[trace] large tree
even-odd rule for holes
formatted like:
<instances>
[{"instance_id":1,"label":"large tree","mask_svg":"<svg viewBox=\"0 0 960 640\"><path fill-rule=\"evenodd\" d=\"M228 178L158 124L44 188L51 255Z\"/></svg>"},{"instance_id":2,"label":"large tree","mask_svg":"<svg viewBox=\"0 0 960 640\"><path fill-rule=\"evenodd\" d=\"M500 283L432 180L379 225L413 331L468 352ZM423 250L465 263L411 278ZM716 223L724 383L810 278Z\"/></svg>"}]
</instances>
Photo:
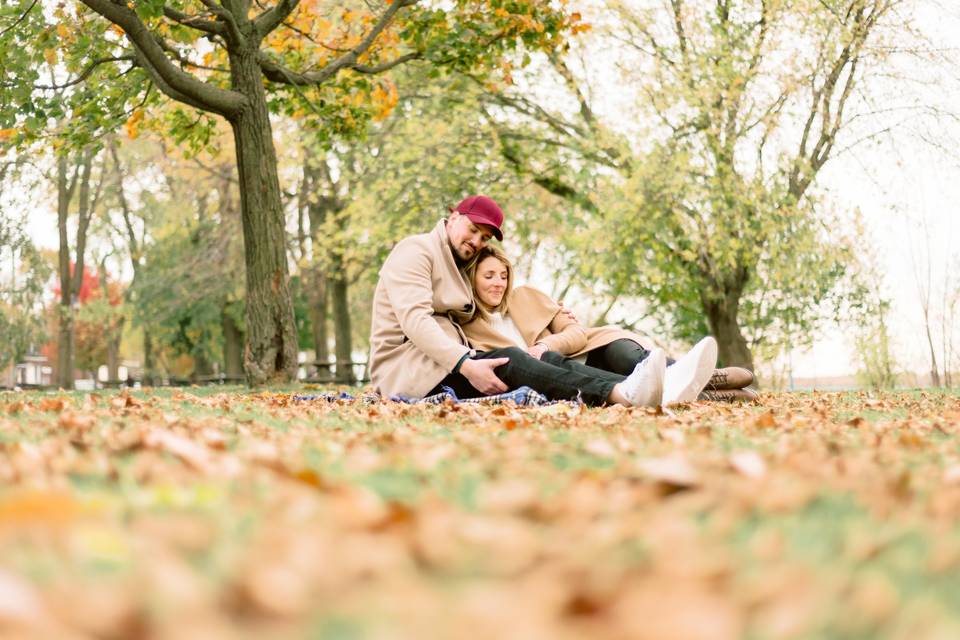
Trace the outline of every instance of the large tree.
<instances>
[{"instance_id":1,"label":"large tree","mask_svg":"<svg viewBox=\"0 0 960 640\"><path fill-rule=\"evenodd\" d=\"M74 385L75 331L76 312L78 308L82 287L85 282L87 232L101 195L104 176L102 161L96 162L98 155L95 148L87 147L74 154L61 154L57 159L55 178L59 242L58 257L58 272L59 282L57 384L64 389L72 389ZM72 248L69 237L69 222L76 202L76 223L75 240Z\"/></svg>"},{"instance_id":2,"label":"large tree","mask_svg":"<svg viewBox=\"0 0 960 640\"><path fill-rule=\"evenodd\" d=\"M535 48L556 46L564 31L577 19L542 1L476 3L459 0L446 10L407 0L371 4L358 2L345 5L315 1L283 0L255 4L247 0L81 0L82 5L107 21L96 24L83 9L56 8L60 23L39 31L47 40L24 45L44 51L47 58L58 39L63 41L67 67L75 73L69 82L120 77L147 79L166 96L203 113L219 115L231 124L235 145L241 198L246 276L246 372L250 383L294 377L297 366L297 339L289 289L284 218L270 118L270 107L302 118L332 136L352 129L392 99L387 85L369 79L418 58L435 65L474 70L520 44ZM186 137L202 130L203 120L181 115L174 133ZM35 4L23 0L20 29L42 21L29 15ZM127 105L154 100L142 90L137 98L130 94ZM99 91L112 91L109 81ZM105 23L118 33L104 30Z\"/></svg>"},{"instance_id":3,"label":"large tree","mask_svg":"<svg viewBox=\"0 0 960 640\"><path fill-rule=\"evenodd\" d=\"M508 88L488 94L491 117L499 126L502 154L536 184L567 201L588 234L570 240L589 260L587 279L604 283L612 295L640 295L684 337L708 329L719 341L721 362L754 368L753 348L803 333L844 270L848 248L814 187L820 172L837 151L888 126L868 116L884 106L871 104L873 80L884 73L890 35L908 33L910 0L715 0L642 1L634 3L608 2L590 21L600 27L566 54L548 57L541 78L552 75L564 92L540 95Z\"/></svg>"}]
</instances>

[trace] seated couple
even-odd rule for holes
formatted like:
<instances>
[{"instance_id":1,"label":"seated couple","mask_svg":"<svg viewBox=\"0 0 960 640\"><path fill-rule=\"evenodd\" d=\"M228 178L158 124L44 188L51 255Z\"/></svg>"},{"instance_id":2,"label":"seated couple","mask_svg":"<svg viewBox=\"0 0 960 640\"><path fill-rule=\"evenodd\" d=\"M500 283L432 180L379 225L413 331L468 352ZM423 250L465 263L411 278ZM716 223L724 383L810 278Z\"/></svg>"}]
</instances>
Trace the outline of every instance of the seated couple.
<instances>
[{"instance_id":1,"label":"seated couple","mask_svg":"<svg viewBox=\"0 0 960 640\"><path fill-rule=\"evenodd\" d=\"M512 290L512 268L503 253L486 247L492 237L502 240L503 213L498 205L487 196L472 196L464 200L430 232L402 239L393 249L381 269L373 303L370 364L371 381L383 396L425 397L450 386L460 399L490 395L527 385L554 401L579 399L589 405L667 406L697 399L712 379L716 388L743 388L753 380L749 370L735 369L715 371L717 348L713 338L705 338L670 366L662 348L644 349L640 336L611 327L584 329L543 293L527 286Z\"/></svg>"}]
</instances>

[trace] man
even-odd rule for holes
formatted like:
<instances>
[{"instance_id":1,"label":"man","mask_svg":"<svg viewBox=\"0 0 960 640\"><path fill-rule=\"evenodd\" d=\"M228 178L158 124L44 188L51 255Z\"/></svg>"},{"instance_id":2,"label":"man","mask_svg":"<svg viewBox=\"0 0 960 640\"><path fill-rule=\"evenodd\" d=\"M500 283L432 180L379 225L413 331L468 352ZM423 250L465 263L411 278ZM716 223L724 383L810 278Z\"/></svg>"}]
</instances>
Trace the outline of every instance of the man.
<instances>
[{"instance_id":1,"label":"man","mask_svg":"<svg viewBox=\"0 0 960 640\"><path fill-rule=\"evenodd\" d=\"M372 383L383 396L423 397L438 391L443 385L452 387L461 398L488 395L527 385L555 400L580 398L588 404L659 405L663 399L665 355L658 349L627 377L576 365L569 369L535 359L518 347L474 353L458 324L470 320L474 311L472 289L461 269L493 236L502 241L503 212L488 196L476 195L464 199L431 232L404 238L394 248L383 265L374 296L371 335L370 370ZM674 390L672 402L694 400L713 368L717 350L713 342L713 361L708 363L711 348L709 344L674 370L669 386Z\"/></svg>"}]
</instances>

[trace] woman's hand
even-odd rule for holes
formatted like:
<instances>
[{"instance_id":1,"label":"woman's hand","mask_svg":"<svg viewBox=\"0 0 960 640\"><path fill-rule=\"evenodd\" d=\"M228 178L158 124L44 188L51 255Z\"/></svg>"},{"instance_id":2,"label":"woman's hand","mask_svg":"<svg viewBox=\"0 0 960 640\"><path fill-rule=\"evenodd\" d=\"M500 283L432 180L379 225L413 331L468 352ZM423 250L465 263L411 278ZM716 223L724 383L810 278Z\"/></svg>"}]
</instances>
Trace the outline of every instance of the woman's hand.
<instances>
[{"instance_id":1,"label":"woman's hand","mask_svg":"<svg viewBox=\"0 0 960 640\"><path fill-rule=\"evenodd\" d=\"M548 351L548 347L542 343L539 343L527 348L527 353L535 359L539 360L546 351Z\"/></svg>"},{"instance_id":2,"label":"woman's hand","mask_svg":"<svg viewBox=\"0 0 960 640\"><path fill-rule=\"evenodd\" d=\"M571 309L565 307L562 300L557 303L560 307L560 312L567 316L568 318L574 322L578 322L578 321L574 313Z\"/></svg>"}]
</instances>

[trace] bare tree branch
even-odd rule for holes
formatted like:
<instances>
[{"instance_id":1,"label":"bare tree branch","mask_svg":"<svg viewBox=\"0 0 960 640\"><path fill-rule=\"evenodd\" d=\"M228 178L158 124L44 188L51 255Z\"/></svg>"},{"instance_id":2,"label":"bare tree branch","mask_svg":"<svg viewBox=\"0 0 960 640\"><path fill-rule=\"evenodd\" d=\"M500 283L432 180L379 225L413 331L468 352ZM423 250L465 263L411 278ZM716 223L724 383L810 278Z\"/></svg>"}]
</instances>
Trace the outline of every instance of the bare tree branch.
<instances>
[{"instance_id":1,"label":"bare tree branch","mask_svg":"<svg viewBox=\"0 0 960 640\"><path fill-rule=\"evenodd\" d=\"M62 84L40 85L34 85L34 89L47 90L57 90L76 85L86 80L99 66L112 62L128 61L136 63L136 57L133 55L124 55L97 59L93 61L76 77Z\"/></svg>"},{"instance_id":2,"label":"bare tree branch","mask_svg":"<svg viewBox=\"0 0 960 640\"><path fill-rule=\"evenodd\" d=\"M332 77L342 70L353 69L363 73L376 73L420 56L418 52L402 56L396 60L373 67L358 64L358 60L373 44L382 31L392 22L397 12L406 7L414 5L419 0L394 0L362 41L355 47L318 71L303 73L297 73L274 62L262 53L258 59L265 76L272 81L285 84L308 85L319 84Z\"/></svg>"},{"instance_id":3,"label":"bare tree branch","mask_svg":"<svg viewBox=\"0 0 960 640\"><path fill-rule=\"evenodd\" d=\"M215 21L209 20L200 15L192 15L184 13L165 5L163 9L164 15L168 18L181 25L211 34L220 35L225 35L225 26Z\"/></svg>"},{"instance_id":4,"label":"bare tree branch","mask_svg":"<svg viewBox=\"0 0 960 640\"><path fill-rule=\"evenodd\" d=\"M280 0L277 4L270 9L262 13L253 20L253 24L260 39L263 38L275 29L295 10L299 3L299 0Z\"/></svg>"},{"instance_id":5,"label":"bare tree branch","mask_svg":"<svg viewBox=\"0 0 960 640\"><path fill-rule=\"evenodd\" d=\"M0 37L4 36L7 33L12 30L25 20L27 16L33 9L37 4L39 0L33 0L29 7L19 16L19 18L6 28L0 31Z\"/></svg>"},{"instance_id":6,"label":"bare tree branch","mask_svg":"<svg viewBox=\"0 0 960 640\"><path fill-rule=\"evenodd\" d=\"M222 6L214 0L200 0L200 2L222 21L226 28L226 33L223 35L233 40L234 44L239 46L244 44L246 40L241 31L237 22L234 14L245 16L245 12L242 7L237 7L237 12L233 12Z\"/></svg>"},{"instance_id":7,"label":"bare tree branch","mask_svg":"<svg viewBox=\"0 0 960 640\"><path fill-rule=\"evenodd\" d=\"M373 66L362 65L356 64L352 66L353 70L363 74L378 74L384 72L404 63L423 58L422 53L418 52L411 52L400 56L396 59Z\"/></svg>"},{"instance_id":8,"label":"bare tree branch","mask_svg":"<svg viewBox=\"0 0 960 640\"><path fill-rule=\"evenodd\" d=\"M119 5L107 0L80 0L94 11L122 28L137 51L139 61L162 91L173 98L207 111L211 111L229 118L238 113L247 100L241 93L225 89L202 81L175 66L166 55L155 37L132 9L125 5Z\"/></svg>"}]
</instances>

